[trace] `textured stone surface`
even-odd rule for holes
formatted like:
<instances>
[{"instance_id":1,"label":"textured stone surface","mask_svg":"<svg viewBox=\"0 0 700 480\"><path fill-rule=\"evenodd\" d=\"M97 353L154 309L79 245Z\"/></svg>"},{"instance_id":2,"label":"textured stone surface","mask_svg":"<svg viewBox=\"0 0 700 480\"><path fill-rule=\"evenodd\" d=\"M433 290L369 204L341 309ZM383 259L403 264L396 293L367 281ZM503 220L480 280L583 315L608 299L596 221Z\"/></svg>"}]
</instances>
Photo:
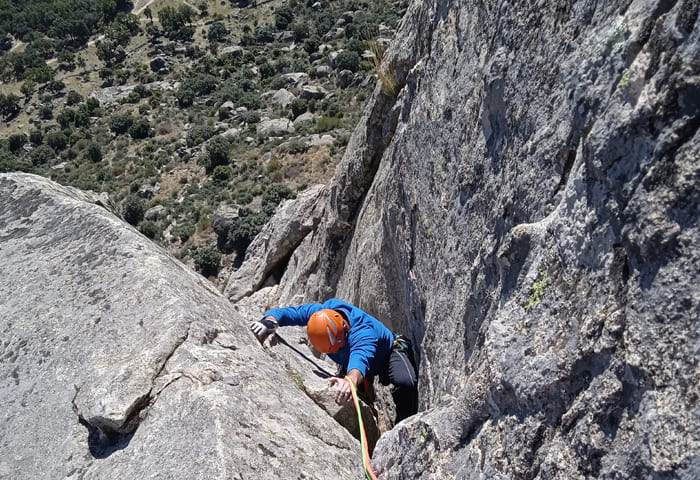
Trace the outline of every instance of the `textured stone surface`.
<instances>
[{"instance_id":1,"label":"textured stone surface","mask_svg":"<svg viewBox=\"0 0 700 480\"><path fill-rule=\"evenodd\" d=\"M302 392L286 370L273 362L248 329L246 320L205 279L196 275L97 203L100 198L27 174L1 174L0 179L0 326L1 331L0 398L4 412L0 419L0 478L317 478L359 478L361 474L359 443Z\"/></svg>"},{"instance_id":2,"label":"textured stone surface","mask_svg":"<svg viewBox=\"0 0 700 480\"><path fill-rule=\"evenodd\" d=\"M699 277L700 133L700 31L697 1L525 2L476 1L412 2L387 56L386 69L402 87L396 98L377 87L329 187L321 221L293 253L271 303L285 304L318 301L335 295L353 302L413 339L420 348L420 413L381 437L373 460L383 479L502 478L697 478L700 473Z\"/></svg>"}]
</instances>

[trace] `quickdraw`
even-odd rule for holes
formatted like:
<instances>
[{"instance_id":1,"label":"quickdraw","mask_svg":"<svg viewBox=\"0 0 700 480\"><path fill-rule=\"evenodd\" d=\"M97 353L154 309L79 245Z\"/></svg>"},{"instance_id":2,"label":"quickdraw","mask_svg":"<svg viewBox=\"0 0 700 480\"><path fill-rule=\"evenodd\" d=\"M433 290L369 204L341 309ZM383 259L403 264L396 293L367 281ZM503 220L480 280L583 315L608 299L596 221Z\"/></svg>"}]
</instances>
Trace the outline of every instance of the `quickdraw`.
<instances>
[{"instance_id":1,"label":"quickdraw","mask_svg":"<svg viewBox=\"0 0 700 480\"><path fill-rule=\"evenodd\" d=\"M360 430L361 443L363 456L363 464L366 476L368 480L378 480L370 464L370 459L367 440L361 412L359 400L355 386L351 379L346 375L345 380L349 383L351 390L353 399L357 413Z\"/></svg>"}]
</instances>

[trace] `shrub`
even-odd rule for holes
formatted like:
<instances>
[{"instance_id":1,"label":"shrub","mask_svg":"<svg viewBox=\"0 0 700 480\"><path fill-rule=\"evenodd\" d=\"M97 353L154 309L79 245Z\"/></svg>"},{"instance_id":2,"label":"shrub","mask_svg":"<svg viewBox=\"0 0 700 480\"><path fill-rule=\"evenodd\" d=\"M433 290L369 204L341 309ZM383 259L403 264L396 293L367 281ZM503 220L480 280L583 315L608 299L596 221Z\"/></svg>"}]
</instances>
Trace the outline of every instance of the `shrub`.
<instances>
[{"instance_id":1,"label":"shrub","mask_svg":"<svg viewBox=\"0 0 700 480\"><path fill-rule=\"evenodd\" d=\"M9 137L8 142L8 147L11 152L17 152L22 148L25 143L27 138L25 134L14 134Z\"/></svg>"},{"instance_id":2,"label":"shrub","mask_svg":"<svg viewBox=\"0 0 700 480\"><path fill-rule=\"evenodd\" d=\"M109 125L111 131L118 135L122 134L127 132L134 122L134 119L128 114L115 114L110 120Z\"/></svg>"},{"instance_id":3,"label":"shrub","mask_svg":"<svg viewBox=\"0 0 700 480\"><path fill-rule=\"evenodd\" d=\"M196 268L201 274L208 277L211 276L215 276L219 270L221 259L221 255L216 248L208 247L200 247L192 252L192 257L194 260Z\"/></svg>"},{"instance_id":4,"label":"shrub","mask_svg":"<svg viewBox=\"0 0 700 480\"><path fill-rule=\"evenodd\" d=\"M262 78L267 78L271 77L275 75L275 69L274 67L271 63L267 62L259 66L259 72Z\"/></svg>"},{"instance_id":5,"label":"shrub","mask_svg":"<svg viewBox=\"0 0 700 480\"><path fill-rule=\"evenodd\" d=\"M217 136L211 139L207 145L207 157L206 168L208 172L212 172L217 166L222 166L227 164L229 160L229 153L228 155L229 144L225 137Z\"/></svg>"},{"instance_id":6,"label":"shrub","mask_svg":"<svg viewBox=\"0 0 700 480\"><path fill-rule=\"evenodd\" d=\"M208 38L209 42L216 41L220 41L224 40L228 34L227 30L223 23L217 21L210 26L208 34Z\"/></svg>"},{"instance_id":7,"label":"shrub","mask_svg":"<svg viewBox=\"0 0 700 480\"><path fill-rule=\"evenodd\" d=\"M180 107L187 107L192 106L194 102L195 94L192 90L180 88L175 95L177 100Z\"/></svg>"},{"instance_id":8,"label":"shrub","mask_svg":"<svg viewBox=\"0 0 700 480\"><path fill-rule=\"evenodd\" d=\"M281 184L272 184L263 192L262 199L262 206L264 214L271 216L276 208L282 200L293 198L296 196L289 188Z\"/></svg>"},{"instance_id":9,"label":"shrub","mask_svg":"<svg viewBox=\"0 0 700 480\"><path fill-rule=\"evenodd\" d=\"M229 180L232 175L232 169L227 165L219 165L214 168L213 172L212 177L214 181L224 182Z\"/></svg>"},{"instance_id":10,"label":"shrub","mask_svg":"<svg viewBox=\"0 0 700 480\"><path fill-rule=\"evenodd\" d=\"M51 147L55 151L60 151L64 149L68 144L68 137L61 131L53 131L48 133L46 137L46 141L47 145Z\"/></svg>"},{"instance_id":11,"label":"shrub","mask_svg":"<svg viewBox=\"0 0 700 480\"><path fill-rule=\"evenodd\" d=\"M238 102L237 101L238 106L243 106L250 110L254 110L262 107L262 102L259 96L251 92L245 92L240 98Z\"/></svg>"},{"instance_id":12,"label":"shrub","mask_svg":"<svg viewBox=\"0 0 700 480\"><path fill-rule=\"evenodd\" d=\"M214 134L214 130L206 124L201 124L193 126L188 132L186 139L188 147L190 147L198 145L212 137Z\"/></svg>"},{"instance_id":13,"label":"shrub","mask_svg":"<svg viewBox=\"0 0 700 480\"><path fill-rule=\"evenodd\" d=\"M315 35L311 36L311 37L304 41L303 47L305 51L309 54L316 52L321 44L320 38Z\"/></svg>"},{"instance_id":14,"label":"shrub","mask_svg":"<svg viewBox=\"0 0 700 480\"><path fill-rule=\"evenodd\" d=\"M83 101L83 97L76 91L74 90L70 90L67 95L66 98L66 104L69 105L74 105L79 103Z\"/></svg>"},{"instance_id":15,"label":"shrub","mask_svg":"<svg viewBox=\"0 0 700 480\"><path fill-rule=\"evenodd\" d=\"M340 119L336 117L331 117L323 116L318 119L316 123L316 128L319 133L328 131L333 129L337 127L340 121Z\"/></svg>"},{"instance_id":16,"label":"shrub","mask_svg":"<svg viewBox=\"0 0 700 480\"><path fill-rule=\"evenodd\" d=\"M229 228L227 235L227 239L225 243L225 248L229 250L236 250L239 254L243 254L249 245L265 224L269 218L264 212L255 212L247 208L242 208L239 212L239 217L234 220Z\"/></svg>"},{"instance_id":17,"label":"shrub","mask_svg":"<svg viewBox=\"0 0 700 480\"><path fill-rule=\"evenodd\" d=\"M240 116L241 116L242 121L248 124L255 124L259 122L260 122L261 118L259 112L255 111L245 111L247 112L242 112Z\"/></svg>"},{"instance_id":18,"label":"shrub","mask_svg":"<svg viewBox=\"0 0 700 480\"><path fill-rule=\"evenodd\" d=\"M275 14L275 25L278 30L285 30L291 22L294 16L293 10L289 5L284 5L276 9Z\"/></svg>"},{"instance_id":19,"label":"shrub","mask_svg":"<svg viewBox=\"0 0 700 480\"><path fill-rule=\"evenodd\" d=\"M302 114L306 112L308 108L308 103L305 99L297 98L291 102L290 106L292 113L295 118Z\"/></svg>"},{"instance_id":20,"label":"shrub","mask_svg":"<svg viewBox=\"0 0 700 480\"><path fill-rule=\"evenodd\" d=\"M156 239L160 237L161 231L157 224L153 222L149 221L143 221L138 224L138 229L142 234L151 239Z\"/></svg>"},{"instance_id":21,"label":"shrub","mask_svg":"<svg viewBox=\"0 0 700 480\"><path fill-rule=\"evenodd\" d=\"M355 73L359 68L361 59L359 54L355 51L349 50L345 50L340 52L335 59L335 65L338 70L349 70Z\"/></svg>"},{"instance_id":22,"label":"shrub","mask_svg":"<svg viewBox=\"0 0 700 480\"><path fill-rule=\"evenodd\" d=\"M42 145L34 149L30 154L31 161L35 165L39 165L47 163L51 160L56 157L56 153L50 146L46 145Z\"/></svg>"},{"instance_id":23,"label":"shrub","mask_svg":"<svg viewBox=\"0 0 700 480\"><path fill-rule=\"evenodd\" d=\"M11 117L17 114L20 110L19 101L19 97L11 93L6 95L4 94L0 94L0 115L7 117Z\"/></svg>"},{"instance_id":24,"label":"shrub","mask_svg":"<svg viewBox=\"0 0 700 480\"><path fill-rule=\"evenodd\" d=\"M144 219L145 207L144 202L136 195L133 194L128 196L124 202L122 209L122 215L125 221L132 225L137 225Z\"/></svg>"},{"instance_id":25,"label":"shrub","mask_svg":"<svg viewBox=\"0 0 700 480\"><path fill-rule=\"evenodd\" d=\"M40 107L39 112L39 117L43 120L49 120L53 118L53 108L49 105L44 105Z\"/></svg>"},{"instance_id":26,"label":"shrub","mask_svg":"<svg viewBox=\"0 0 700 480\"><path fill-rule=\"evenodd\" d=\"M88 114L93 115L100 106L99 100L93 97L89 97L86 101L85 104Z\"/></svg>"},{"instance_id":27,"label":"shrub","mask_svg":"<svg viewBox=\"0 0 700 480\"><path fill-rule=\"evenodd\" d=\"M100 146L97 142L93 141L88 144L86 151L87 158L94 162L100 162L103 157L102 151Z\"/></svg>"},{"instance_id":28,"label":"shrub","mask_svg":"<svg viewBox=\"0 0 700 480\"><path fill-rule=\"evenodd\" d=\"M190 224L181 224L177 225L170 230L174 238L178 239L184 243L193 235L195 231L195 227Z\"/></svg>"},{"instance_id":29,"label":"shrub","mask_svg":"<svg viewBox=\"0 0 700 480\"><path fill-rule=\"evenodd\" d=\"M35 146L38 146L42 144L44 136L42 130L37 128L33 128L35 129L30 130L29 137L30 142Z\"/></svg>"},{"instance_id":30,"label":"shrub","mask_svg":"<svg viewBox=\"0 0 700 480\"><path fill-rule=\"evenodd\" d=\"M148 121L146 119L140 118L129 127L128 131L131 137L135 139L142 139L147 138L153 135L153 132Z\"/></svg>"}]
</instances>

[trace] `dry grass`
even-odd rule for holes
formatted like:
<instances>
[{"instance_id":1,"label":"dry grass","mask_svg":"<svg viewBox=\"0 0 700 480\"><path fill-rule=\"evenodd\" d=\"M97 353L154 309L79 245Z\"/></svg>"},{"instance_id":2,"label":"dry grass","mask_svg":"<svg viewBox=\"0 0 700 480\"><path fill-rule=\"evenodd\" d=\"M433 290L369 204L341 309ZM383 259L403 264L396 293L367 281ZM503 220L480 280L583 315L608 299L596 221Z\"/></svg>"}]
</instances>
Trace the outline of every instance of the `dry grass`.
<instances>
[{"instance_id":1,"label":"dry grass","mask_svg":"<svg viewBox=\"0 0 700 480\"><path fill-rule=\"evenodd\" d=\"M400 89L400 86L394 73L387 64L384 64L385 54L385 48L379 44L376 40L368 40L367 44L372 54L370 58L374 71L382 83L382 87L385 94L396 97Z\"/></svg>"}]
</instances>

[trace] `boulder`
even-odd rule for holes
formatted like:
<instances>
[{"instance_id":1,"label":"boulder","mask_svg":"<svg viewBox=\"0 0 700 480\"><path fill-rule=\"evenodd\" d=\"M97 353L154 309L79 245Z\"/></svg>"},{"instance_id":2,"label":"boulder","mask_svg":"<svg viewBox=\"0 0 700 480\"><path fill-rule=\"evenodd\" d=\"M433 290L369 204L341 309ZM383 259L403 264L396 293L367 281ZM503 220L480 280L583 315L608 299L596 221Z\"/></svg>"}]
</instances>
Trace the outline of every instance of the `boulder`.
<instances>
[{"instance_id":1,"label":"boulder","mask_svg":"<svg viewBox=\"0 0 700 480\"><path fill-rule=\"evenodd\" d=\"M298 83L309 79L308 74L304 72L294 72L296 73L291 73L283 74L282 77L286 80L295 84L299 84Z\"/></svg>"},{"instance_id":2,"label":"boulder","mask_svg":"<svg viewBox=\"0 0 700 480\"><path fill-rule=\"evenodd\" d=\"M274 104L278 105L283 108L285 108L296 98L294 94L283 88L278 90L270 97L270 101Z\"/></svg>"},{"instance_id":3,"label":"boulder","mask_svg":"<svg viewBox=\"0 0 700 480\"><path fill-rule=\"evenodd\" d=\"M354 79L354 75L352 71L348 70L343 70L338 73L337 84L340 88L344 89L351 85Z\"/></svg>"},{"instance_id":4,"label":"boulder","mask_svg":"<svg viewBox=\"0 0 700 480\"><path fill-rule=\"evenodd\" d=\"M234 57L239 57L243 55L245 51L246 50L242 47L237 45L233 46L228 46L223 48L220 52L221 55L228 55Z\"/></svg>"},{"instance_id":5,"label":"boulder","mask_svg":"<svg viewBox=\"0 0 700 480\"><path fill-rule=\"evenodd\" d=\"M152 207L145 212L144 217L145 220L154 222L159 220L166 209L163 205L157 205Z\"/></svg>"},{"instance_id":6,"label":"boulder","mask_svg":"<svg viewBox=\"0 0 700 480\"><path fill-rule=\"evenodd\" d=\"M273 119L263 120L257 125L256 129L259 134L278 137L294 133L295 130L292 121L288 119L281 118L279 119Z\"/></svg>"},{"instance_id":7,"label":"boulder","mask_svg":"<svg viewBox=\"0 0 700 480\"><path fill-rule=\"evenodd\" d=\"M160 183L154 184L145 184L141 185L137 192L138 196L145 199L150 199L160 191Z\"/></svg>"},{"instance_id":8,"label":"boulder","mask_svg":"<svg viewBox=\"0 0 700 480\"><path fill-rule=\"evenodd\" d=\"M313 113L309 112L304 112L295 119L294 119L293 123L295 127L305 122L310 122L314 121L315 117Z\"/></svg>"},{"instance_id":9,"label":"boulder","mask_svg":"<svg viewBox=\"0 0 700 480\"><path fill-rule=\"evenodd\" d=\"M321 100L325 98L328 93L323 87L315 85L306 85L301 88L300 95L301 98L309 100L312 99L317 100Z\"/></svg>"},{"instance_id":10,"label":"boulder","mask_svg":"<svg viewBox=\"0 0 700 480\"><path fill-rule=\"evenodd\" d=\"M328 134L313 134L308 138L307 144L311 146L329 146L334 145L335 139L332 135Z\"/></svg>"},{"instance_id":11,"label":"boulder","mask_svg":"<svg viewBox=\"0 0 700 480\"><path fill-rule=\"evenodd\" d=\"M239 216L240 206L233 204L221 204L214 213L212 221L214 231L217 235L217 246L220 251L225 252L230 228L233 223Z\"/></svg>"},{"instance_id":12,"label":"boulder","mask_svg":"<svg viewBox=\"0 0 700 480\"><path fill-rule=\"evenodd\" d=\"M316 76L320 78L324 78L330 76L332 69L327 65L321 65L316 68Z\"/></svg>"}]
</instances>

